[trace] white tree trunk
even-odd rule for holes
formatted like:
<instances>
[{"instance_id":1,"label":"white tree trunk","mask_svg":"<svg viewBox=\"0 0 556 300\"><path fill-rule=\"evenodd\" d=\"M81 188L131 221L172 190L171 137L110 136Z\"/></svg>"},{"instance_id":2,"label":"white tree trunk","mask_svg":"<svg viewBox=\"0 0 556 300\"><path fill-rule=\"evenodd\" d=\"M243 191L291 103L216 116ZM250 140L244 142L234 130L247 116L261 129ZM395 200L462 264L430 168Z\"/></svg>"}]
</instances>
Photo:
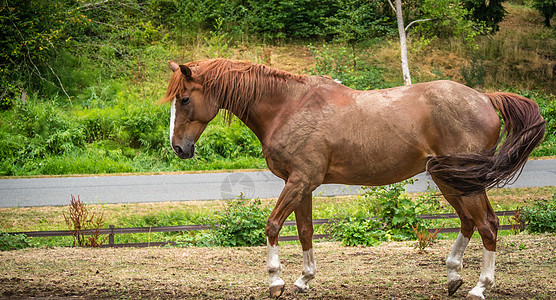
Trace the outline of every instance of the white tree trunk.
<instances>
[{"instance_id":1,"label":"white tree trunk","mask_svg":"<svg viewBox=\"0 0 556 300\"><path fill-rule=\"evenodd\" d=\"M410 85L411 81L408 64L407 53L407 48L405 28L404 29L402 10L401 4L401 0L396 0L396 12L398 28L399 32L401 52L401 59L404 82L405 85Z\"/></svg>"}]
</instances>

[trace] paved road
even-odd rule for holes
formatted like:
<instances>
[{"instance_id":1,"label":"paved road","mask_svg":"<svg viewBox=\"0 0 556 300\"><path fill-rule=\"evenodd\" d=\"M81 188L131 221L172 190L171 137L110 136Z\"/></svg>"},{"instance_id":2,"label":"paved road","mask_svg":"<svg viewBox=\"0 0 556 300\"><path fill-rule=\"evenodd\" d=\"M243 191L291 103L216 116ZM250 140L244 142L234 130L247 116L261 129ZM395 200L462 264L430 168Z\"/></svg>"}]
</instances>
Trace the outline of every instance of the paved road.
<instances>
[{"instance_id":1,"label":"paved road","mask_svg":"<svg viewBox=\"0 0 556 300\"><path fill-rule=\"evenodd\" d=\"M242 193L247 198L274 198L279 196L280 192L284 186L284 182L269 172L237 172L235 173L219 173L163 175L103 176L17 179L0 179L0 207L57 206L69 204L71 195L79 195L81 200L87 203L125 203L204 200L229 199L237 197ZM525 187L552 186L556 185L556 160L534 160L528 162L519 180L509 187ZM315 195L330 196L338 195L357 194L360 186L330 185L323 185L314 192ZM408 192L425 191L429 180L424 173L416 176L418 180L416 184L407 187Z\"/></svg>"}]
</instances>

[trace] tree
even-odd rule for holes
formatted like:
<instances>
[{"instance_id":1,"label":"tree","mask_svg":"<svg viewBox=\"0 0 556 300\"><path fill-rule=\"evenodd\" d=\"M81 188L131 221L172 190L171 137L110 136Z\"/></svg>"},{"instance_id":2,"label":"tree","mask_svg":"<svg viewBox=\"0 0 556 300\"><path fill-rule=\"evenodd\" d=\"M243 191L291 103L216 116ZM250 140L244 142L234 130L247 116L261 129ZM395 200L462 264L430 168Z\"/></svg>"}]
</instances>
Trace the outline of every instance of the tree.
<instances>
[{"instance_id":1,"label":"tree","mask_svg":"<svg viewBox=\"0 0 556 300\"><path fill-rule=\"evenodd\" d=\"M407 43L406 34L403 21L403 16L402 11L401 0L396 0L396 4L395 8L397 20L399 36L400 37L401 59L403 76L405 85L411 85L411 80L408 63L407 52ZM393 6L391 2L389 1L391 6Z\"/></svg>"},{"instance_id":2,"label":"tree","mask_svg":"<svg viewBox=\"0 0 556 300\"><path fill-rule=\"evenodd\" d=\"M493 33L499 30L499 24L507 13L502 4L505 0L491 0L487 1L483 0L463 0L463 4L466 9L471 12L470 18L474 21L479 22L485 22L486 26L490 28Z\"/></svg>"},{"instance_id":3,"label":"tree","mask_svg":"<svg viewBox=\"0 0 556 300\"><path fill-rule=\"evenodd\" d=\"M545 26L549 28L551 27L550 20L556 12L556 0L534 0L533 3L533 7L536 9L544 16L545 20Z\"/></svg>"},{"instance_id":4,"label":"tree","mask_svg":"<svg viewBox=\"0 0 556 300\"><path fill-rule=\"evenodd\" d=\"M2 80L0 87L2 104L23 88L23 84L28 86L31 81L45 82L61 88L65 92L60 80L49 63L55 54L56 50L69 42L73 32L86 25L87 21L84 16L80 14L71 6L62 1L20 0L4 0L0 5L0 23L3 33L0 37L0 64L1 68L0 73Z\"/></svg>"}]
</instances>

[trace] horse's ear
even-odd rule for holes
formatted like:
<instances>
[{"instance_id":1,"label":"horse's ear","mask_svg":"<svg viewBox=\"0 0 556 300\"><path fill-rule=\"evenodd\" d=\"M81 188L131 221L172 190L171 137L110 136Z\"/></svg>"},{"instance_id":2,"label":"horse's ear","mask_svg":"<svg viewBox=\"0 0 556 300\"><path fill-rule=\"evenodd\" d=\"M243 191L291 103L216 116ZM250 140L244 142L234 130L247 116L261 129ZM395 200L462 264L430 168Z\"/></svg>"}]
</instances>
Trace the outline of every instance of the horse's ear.
<instances>
[{"instance_id":1,"label":"horse's ear","mask_svg":"<svg viewBox=\"0 0 556 300\"><path fill-rule=\"evenodd\" d=\"M180 66L176 63L172 61L168 61L168 62L170 65L172 72L175 72L179 67Z\"/></svg>"},{"instance_id":2,"label":"horse's ear","mask_svg":"<svg viewBox=\"0 0 556 300\"><path fill-rule=\"evenodd\" d=\"M192 72L190 68L184 65L179 65L179 67L181 71L182 75L183 75L187 78L190 78L192 74Z\"/></svg>"}]
</instances>

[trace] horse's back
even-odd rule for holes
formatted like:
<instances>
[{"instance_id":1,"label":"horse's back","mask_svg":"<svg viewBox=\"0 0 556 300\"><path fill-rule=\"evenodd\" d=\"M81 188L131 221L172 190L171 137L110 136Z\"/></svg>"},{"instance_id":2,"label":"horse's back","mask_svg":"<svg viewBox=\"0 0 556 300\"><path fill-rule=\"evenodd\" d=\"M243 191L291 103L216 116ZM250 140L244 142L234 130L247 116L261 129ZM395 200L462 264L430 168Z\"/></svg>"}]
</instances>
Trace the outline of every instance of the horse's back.
<instances>
[{"instance_id":1,"label":"horse's back","mask_svg":"<svg viewBox=\"0 0 556 300\"><path fill-rule=\"evenodd\" d=\"M332 150L325 182L345 182L347 177L356 184L379 185L391 183L408 178L423 171L427 160L432 156L459 153L481 153L494 145L499 135L500 121L487 96L463 85L449 81L437 81L389 89L364 92L354 92L352 105L338 109L337 120L330 120L337 124L338 131L327 136Z\"/></svg>"}]
</instances>

